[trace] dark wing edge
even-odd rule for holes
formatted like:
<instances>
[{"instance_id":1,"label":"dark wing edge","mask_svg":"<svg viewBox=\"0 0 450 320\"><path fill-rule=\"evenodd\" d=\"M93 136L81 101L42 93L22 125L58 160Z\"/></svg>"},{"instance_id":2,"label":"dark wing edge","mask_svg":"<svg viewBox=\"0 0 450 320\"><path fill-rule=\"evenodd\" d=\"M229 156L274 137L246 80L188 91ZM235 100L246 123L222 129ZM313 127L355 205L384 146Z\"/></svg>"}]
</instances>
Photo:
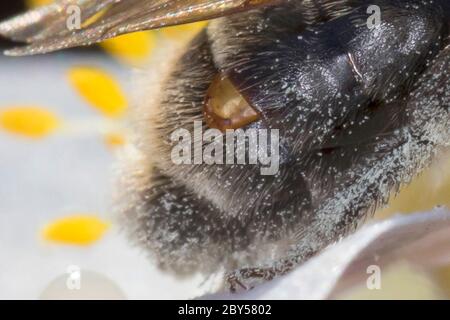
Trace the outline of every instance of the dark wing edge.
<instances>
[{"instance_id":1,"label":"dark wing edge","mask_svg":"<svg viewBox=\"0 0 450 320\"><path fill-rule=\"evenodd\" d=\"M13 40L27 43L28 45L4 51L6 55L15 56L22 56L46 53L73 47L90 45L111 38L124 34L211 19L266 6L274 5L287 0L59 0L52 4L35 9L0 23L0 35ZM73 12L69 10L70 6L77 6L81 15L81 28L72 31L68 26L68 22Z\"/></svg>"}]
</instances>

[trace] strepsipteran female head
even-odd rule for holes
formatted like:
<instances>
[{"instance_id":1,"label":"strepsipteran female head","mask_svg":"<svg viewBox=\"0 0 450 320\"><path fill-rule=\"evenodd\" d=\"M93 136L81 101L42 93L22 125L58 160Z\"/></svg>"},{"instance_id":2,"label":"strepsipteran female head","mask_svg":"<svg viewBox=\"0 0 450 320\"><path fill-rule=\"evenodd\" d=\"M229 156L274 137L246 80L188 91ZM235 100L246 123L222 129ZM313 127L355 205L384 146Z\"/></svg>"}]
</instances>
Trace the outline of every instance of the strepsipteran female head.
<instances>
[{"instance_id":1,"label":"strepsipteran female head","mask_svg":"<svg viewBox=\"0 0 450 320\"><path fill-rule=\"evenodd\" d=\"M230 289L249 288L255 283L285 273L352 230L378 206L387 202L389 196L428 165L439 151L448 145L450 135L448 110L450 97L449 56L449 26L450 6L447 0L350 0L346 1L306 0L264 1L210 0L150 1L138 0L116 1L67 1L58 2L0 25L0 33L16 40L28 42L28 46L7 51L13 55L42 53L95 42L124 33L205 19L221 17L210 22L206 30L194 39L174 63L161 85L159 96L146 98L135 109L138 157L125 166L121 215L131 237L152 255L161 267L179 274L209 273L225 269ZM196 121L201 121L204 129L279 130L279 169L274 175L261 175L261 165L192 163L174 165L172 133L179 128L193 134ZM70 31L66 28L65 6L76 3L81 7L85 20L104 9L103 16L80 30ZM381 15L375 28L368 25L370 5L379 8ZM213 142L200 140L200 148L204 151ZM245 151L252 150L248 144L241 147ZM222 150L221 156L226 157L228 150Z\"/></svg>"}]
</instances>

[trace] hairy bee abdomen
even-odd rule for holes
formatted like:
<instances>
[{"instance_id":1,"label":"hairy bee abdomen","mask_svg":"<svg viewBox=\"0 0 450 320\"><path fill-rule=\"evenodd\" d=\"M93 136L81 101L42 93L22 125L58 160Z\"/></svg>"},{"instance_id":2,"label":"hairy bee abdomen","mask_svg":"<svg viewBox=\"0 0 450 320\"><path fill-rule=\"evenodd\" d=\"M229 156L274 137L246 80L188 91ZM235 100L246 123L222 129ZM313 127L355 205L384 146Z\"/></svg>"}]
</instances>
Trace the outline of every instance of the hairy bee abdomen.
<instances>
[{"instance_id":1,"label":"hairy bee abdomen","mask_svg":"<svg viewBox=\"0 0 450 320\"><path fill-rule=\"evenodd\" d=\"M414 116L411 92L417 92L431 80L423 79L436 57L440 57L448 41L447 9L440 1L436 7L422 1L413 1L418 7L410 6L411 1L391 1L379 0L373 2L385 8L380 27L370 30L366 24L365 1L357 2L355 10L345 11L325 22L300 24L301 30L289 31L289 24L261 25L270 13L264 10L214 21L208 29L196 38L178 62L163 86L163 95L156 105L158 112L144 122L145 127L140 133L140 146L146 173L139 180L139 187L132 185L128 190L133 197L125 211L134 238L154 255L162 267L183 274L199 271L207 273L223 268L227 270L257 264L266 265L287 255L297 255L300 262L347 233L379 205L387 202L391 191L408 181L428 164L433 152L422 147L423 141L414 131L420 122ZM207 90L217 73L227 74L237 88L265 117L253 127L265 129L279 129L283 160L277 174L271 177L261 177L258 166L174 165L170 158L172 144L169 138L172 131L182 127L192 132L194 120L203 120L202 110ZM277 9L278 21L293 21L291 7ZM442 97L433 96L437 104L443 104ZM241 31L237 34L226 32L227 28ZM256 25L247 26L248 15ZM146 114L144 102L140 109Z\"/></svg>"}]
</instances>

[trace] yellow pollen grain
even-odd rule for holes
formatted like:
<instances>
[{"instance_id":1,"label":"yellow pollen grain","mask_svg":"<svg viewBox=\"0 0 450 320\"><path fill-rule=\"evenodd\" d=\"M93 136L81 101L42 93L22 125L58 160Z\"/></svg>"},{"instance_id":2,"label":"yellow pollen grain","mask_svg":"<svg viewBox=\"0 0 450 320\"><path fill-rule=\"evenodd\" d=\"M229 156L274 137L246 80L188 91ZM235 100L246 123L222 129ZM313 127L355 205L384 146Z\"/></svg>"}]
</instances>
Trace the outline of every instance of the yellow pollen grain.
<instances>
[{"instance_id":1,"label":"yellow pollen grain","mask_svg":"<svg viewBox=\"0 0 450 320\"><path fill-rule=\"evenodd\" d=\"M200 22L199 22L187 24L176 26L171 27L163 28L160 30L161 34L168 38L175 40L179 40L188 39L194 36L203 29L207 26L208 22L206 21L202 21Z\"/></svg>"},{"instance_id":2,"label":"yellow pollen grain","mask_svg":"<svg viewBox=\"0 0 450 320\"><path fill-rule=\"evenodd\" d=\"M144 63L152 53L156 43L156 33L152 31L146 31L142 32L137 32L109 39L104 41L100 44L105 51L119 60L132 65L138 65Z\"/></svg>"},{"instance_id":3,"label":"yellow pollen grain","mask_svg":"<svg viewBox=\"0 0 450 320\"><path fill-rule=\"evenodd\" d=\"M43 228L42 233L43 238L47 241L60 244L64 244L85 246L92 244L100 239L110 227L110 223L104 221L93 215L74 215L72 216L64 217L51 222Z\"/></svg>"},{"instance_id":4,"label":"yellow pollen grain","mask_svg":"<svg viewBox=\"0 0 450 320\"><path fill-rule=\"evenodd\" d=\"M90 67L84 67L80 66L71 68L68 73L68 77L70 82L77 92L81 96L93 107L99 111L104 115L109 117L116 118L122 116L125 112L127 108L127 100L118 82L108 73L98 68Z\"/></svg>"},{"instance_id":5,"label":"yellow pollen grain","mask_svg":"<svg viewBox=\"0 0 450 320\"><path fill-rule=\"evenodd\" d=\"M29 106L15 106L0 110L0 128L10 133L19 135L30 138L43 138L52 133L60 126L60 120L52 113L41 107Z\"/></svg>"},{"instance_id":6,"label":"yellow pollen grain","mask_svg":"<svg viewBox=\"0 0 450 320\"><path fill-rule=\"evenodd\" d=\"M115 148L120 147L126 144L126 139L123 134L114 132L110 133L108 133L104 135L104 139L105 143L108 147Z\"/></svg>"}]
</instances>

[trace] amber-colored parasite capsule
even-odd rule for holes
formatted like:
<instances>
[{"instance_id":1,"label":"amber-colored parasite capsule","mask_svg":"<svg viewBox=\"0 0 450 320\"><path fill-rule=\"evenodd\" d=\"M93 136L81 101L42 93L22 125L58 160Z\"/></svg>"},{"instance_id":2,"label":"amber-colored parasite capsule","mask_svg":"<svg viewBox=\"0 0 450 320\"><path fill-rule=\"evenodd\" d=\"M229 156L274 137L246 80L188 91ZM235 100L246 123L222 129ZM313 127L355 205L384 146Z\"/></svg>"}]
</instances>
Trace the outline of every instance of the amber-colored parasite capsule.
<instances>
[{"instance_id":1,"label":"amber-colored parasite capsule","mask_svg":"<svg viewBox=\"0 0 450 320\"><path fill-rule=\"evenodd\" d=\"M228 129L237 129L245 126L260 119L260 114L251 106L228 78L222 74L218 74L213 80L207 91L203 112L206 123L209 128L215 128L224 131Z\"/></svg>"}]
</instances>

